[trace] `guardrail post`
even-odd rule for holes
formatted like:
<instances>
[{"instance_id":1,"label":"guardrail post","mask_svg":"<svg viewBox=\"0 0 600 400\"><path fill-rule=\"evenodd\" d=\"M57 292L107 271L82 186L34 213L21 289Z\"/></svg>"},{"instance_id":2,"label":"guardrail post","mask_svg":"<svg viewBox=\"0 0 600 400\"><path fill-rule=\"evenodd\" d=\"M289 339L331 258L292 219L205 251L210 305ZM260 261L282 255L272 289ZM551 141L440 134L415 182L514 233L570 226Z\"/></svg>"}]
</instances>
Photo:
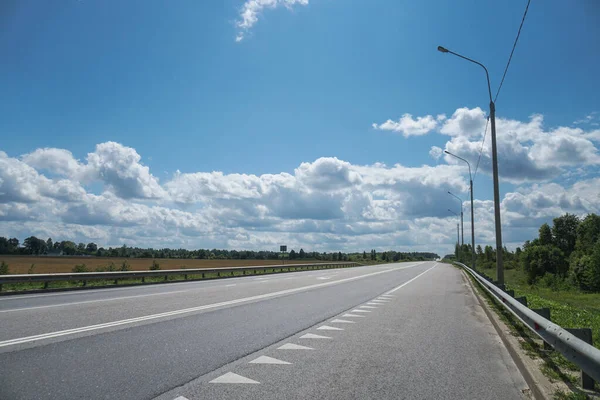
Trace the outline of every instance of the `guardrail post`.
<instances>
[{"instance_id":1,"label":"guardrail post","mask_svg":"<svg viewBox=\"0 0 600 400\"><path fill-rule=\"evenodd\" d=\"M165 275L164 281L167 281L168 279L168 275Z\"/></svg>"},{"instance_id":2,"label":"guardrail post","mask_svg":"<svg viewBox=\"0 0 600 400\"><path fill-rule=\"evenodd\" d=\"M516 296L515 295L515 294L514 290L506 290L505 292L512 297Z\"/></svg>"},{"instance_id":3,"label":"guardrail post","mask_svg":"<svg viewBox=\"0 0 600 400\"><path fill-rule=\"evenodd\" d=\"M47 281L45 281L44 284L43 289L47 289L48 287L49 282Z\"/></svg>"},{"instance_id":4,"label":"guardrail post","mask_svg":"<svg viewBox=\"0 0 600 400\"><path fill-rule=\"evenodd\" d=\"M201 275L201 278L204 279L205 278L205 274L204 271Z\"/></svg>"},{"instance_id":5,"label":"guardrail post","mask_svg":"<svg viewBox=\"0 0 600 400\"><path fill-rule=\"evenodd\" d=\"M119 284L118 283L118 279L115 279L114 282L115 285Z\"/></svg>"},{"instance_id":6,"label":"guardrail post","mask_svg":"<svg viewBox=\"0 0 600 400\"><path fill-rule=\"evenodd\" d=\"M142 283L145 283L145 277L142 277L141 280Z\"/></svg>"},{"instance_id":7,"label":"guardrail post","mask_svg":"<svg viewBox=\"0 0 600 400\"><path fill-rule=\"evenodd\" d=\"M521 297L517 297L514 299L518 301L522 304L527 307L528 306L527 299L525 296L519 296Z\"/></svg>"},{"instance_id":8,"label":"guardrail post","mask_svg":"<svg viewBox=\"0 0 600 400\"><path fill-rule=\"evenodd\" d=\"M539 309L531 309L538 314L548 320L551 321L551 313L549 308L541 308ZM545 341L543 343L543 349L546 350L551 350L553 349L551 345Z\"/></svg>"},{"instance_id":9,"label":"guardrail post","mask_svg":"<svg viewBox=\"0 0 600 400\"><path fill-rule=\"evenodd\" d=\"M82 286L84 286L85 287L87 283L87 281L85 280L82 281Z\"/></svg>"},{"instance_id":10,"label":"guardrail post","mask_svg":"<svg viewBox=\"0 0 600 400\"><path fill-rule=\"evenodd\" d=\"M188 280L188 276L186 273L184 276L185 281L186 280Z\"/></svg>"},{"instance_id":11,"label":"guardrail post","mask_svg":"<svg viewBox=\"0 0 600 400\"><path fill-rule=\"evenodd\" d=\"M593 346L592 339L592 330L589 328L565 328L565 330L572 334L583 341ZM589 389L594 390L594 381L592 377L587 374L582 370L581 375L580 382L583 389Z\"/></svg>"},{"instance_id":12,"label":"guardrail post","mask_svg":"<svg viewBox=\"0 0 600 400\"><path fill-rule=\"evenodd\" d=\"M0 293L2 290L2 284L0 284Z\"/></svg>"}]
</instances>

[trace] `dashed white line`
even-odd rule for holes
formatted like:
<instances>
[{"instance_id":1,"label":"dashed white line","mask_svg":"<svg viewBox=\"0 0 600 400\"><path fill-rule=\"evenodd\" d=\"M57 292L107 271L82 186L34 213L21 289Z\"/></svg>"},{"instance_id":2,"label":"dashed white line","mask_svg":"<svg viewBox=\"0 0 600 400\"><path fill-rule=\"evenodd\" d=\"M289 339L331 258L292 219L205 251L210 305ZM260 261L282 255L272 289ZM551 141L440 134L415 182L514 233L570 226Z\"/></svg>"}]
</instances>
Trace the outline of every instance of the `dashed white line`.
<instances>
[{"instance_id":1,"label":"dashed white line","mask_svg":"<svg viewBox=\"0 0 600 400\"><path fill-rule=\"evenodd\" d=\"M236 284L227 284L229 285L225 285L225 287L232 287L238 285Z\"/></svg>"},{"instance_id":2,"label":"dashed white line","mask_svg":"<svg viewBox=\"0 0 600 400\"><path fill-rule=\"evenodd\" d=\"M182 290L180 291L174 291L162 293L147 294L141 295L137 295L118 297L113 298L92 300L70 303L65 303L49 305L28 307L19 308L4 310L0 310L0 313L16 312L21 311L25 311L50 308L71 306L101 302L129 299L154 296L165 295L176 293L188 292L186 290Z\"/></svg>"},{"instance_id":3,"label":"dashed white line","mask_svg":"<svg viewBox=\"0 0 600 400\"><path fill-rule=\"evenodd\" d=\"M335 319L330 322L332 323L346 323L351 324L356 322L354 321L352 321L340 319Z\"/></svg>"},{"instance_id":4,"label":"dashed white line","mask_svg":"<svg viewBox=\"0 0 600 400\"><path fill-rule=\"evenodd\" d=\"M278 349L283 350L313 350L315 349L305 346L299 345L292 343L286 343L278 348Z\"/></svg>"},{"instance_id":5,"label":"dashed white line","mask_svg":"<svg viewBox=\"0 0 600 400\"><path fill-rule=\"evenodd\" d=\"M342 315L342 317L358 317L363 318L366 316L361 315L357 315L349 313L345 313L347 314Z\"/></svg>"},{"instance_id":6,"label":"dashed white line","mask_svg":"<svg viewBox=\"0 0 600 400\"><path fill-rule=\"evenodd\" d=\"M77 334L97 330L152 320L195 312L259 300L271 298L278 296L296 293L316 288L326 287L346 282L354 281L368 277L399 270L405 268L393 268L367 274L326 282L284 290L227 301L172 311L121 320L59 331L2 341L0 341L0 348L8 346L32 342L46 339Z\"/></svg>"},{"instance_id":7,"label":"dashed white line","mask_svg":"<svg viewBox=\"0 0 600 400\"><path fill-rule=\"evenodd\" d=\"M318 327L317 330L325 330L340 331L344 330L344 329L336 327L328 326L329 325L325 325Z\"/></svg>"},{"instance_id":8,"label":"dashed white line","mask_svg":"<svg viewBox=\"0 0 600 400\"><path fill-rule=\"evenodd\" d=\"M300 339L332 339L332 337L325 336L313 334L312 333L308 333L300 337Z\"/></svg>"},{"instance_id":9,"label":"dashed white line","mask_svg":"<svg viewBox=\"0 0 600 400\"><path fill-rule=\"evenodd\" d=\"M367 309L376 309L377 307L365 305L361 306L360 307L360 308Z\"/></svg>"},{"instance_id":10,"label":"dashed white line","mask_svg":"<svg viewBox=\"0 0 600 400\"><path fill-rule=\"evenodd\" d=\"M242 384L259 384L260 382L253 380L231 372L229 372L221 376L210 381L209 383L221 383Z\"/></svg>"},{"instance_id":11,"label":"dashed white line","mask_svg":"<svg viewBox=\"0 0 600 400\"><path fill-rule=\"evenodd\" d=\"M368 313L372 312L368 310L354 309L356 310L352 310L351 313Z\"/></svg>"},{"instance_id":12,"label":"dashed white line","mask_svg":"<svg viewBox=\"0 0 600 400\"><path fill-rule=\"evenodd\" d=\"M291 363L289 362L270 357L266 356L261 356L248 363L255 364L265 364L284 365L291 365Z\"/></svg>"}]
</instances>

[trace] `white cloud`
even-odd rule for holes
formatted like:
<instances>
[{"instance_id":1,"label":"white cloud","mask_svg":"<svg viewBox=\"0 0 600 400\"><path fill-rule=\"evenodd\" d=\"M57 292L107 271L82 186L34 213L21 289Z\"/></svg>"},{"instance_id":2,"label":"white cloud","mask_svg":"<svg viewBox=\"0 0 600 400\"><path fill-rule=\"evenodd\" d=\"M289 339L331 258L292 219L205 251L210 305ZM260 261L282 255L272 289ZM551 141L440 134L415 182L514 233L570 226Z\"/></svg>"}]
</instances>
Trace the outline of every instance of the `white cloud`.
<instances>
[{"instance_id":1,"label":"white cloud","mask_svg":"<svg viewBox=\"0 0 600 400\"><path fill-rule=\"evenodd\" d=\"M571 169L596 166L600 164L600 157L595 143L600 142L600 129L586 130L576 127L559 127L548 129L543 126L544 118L539 114L534 114L526 121L496 117L499 173L501 178L512 183L539 181L548 181L564 174ZM482 146L482 141L485 134L485 141L481 155L480 170L486 173L491 173L491 126L487 122L486 113L479 107L471 109L462 107L456 110L451 117L427 115L415 119L407 113L398 123L390 120L380 125L372 124L375 128L401 132L406 137L416 134L425 134L434 131L451 137L446 143L445 149L470 161L473 167L477 162ZM439 147L433 146L429 153L436 160L441 153ZM458 164L457 160L450 156L444 156L445 161L451 164Z\"/></svg>"},{"instance_id":2,"label":"white cloud","mask_svg":"<svg viewBox=\"0 0 600 400\"><path fill-rule=\"evenodd\" d=\"M433 159L438 160L440 159L443 154L443 149L440 149L442 148L436 146L432 146L429 152L429 154Z\"/></svg>"},{"instance_id":3,"label":"white cloud","mask_svg":"<svg viewBox=\"0 0 600 400\"><path fill-rule=\"evenodd\" d=\"M242 41L253 26L258 22L258 18L265 8L269 8L273 9L280 6L283 6L289 9L295 5L301 5L306 6L310 2L307 0L246 0L241 9L239 19L236 23L238 30L236 38L236 42Z\"/></svg>"},{"instance_id":4,"label":"white cloud","mask_svg":"<svg viewBox=\"0 0 600 400\"><path fill-rule=\"evenodd\" d=\"M423 117L418 117L414 120L411 114L405 113L397 122L390 119L379 125L375 123L371 125L374 129L392 131L400 133L405 137L425 135L433 130L437 127L438 121L443 121L446 117L443 115L439 115L437 119L430 115Z\"/></svg>"},{"instance_id":5,"label":"white cloud","mask_svg":"<svg viewBox=\"0 0 600 400\"><path fill-rule=\"evenodd\" d=\"M451 252L455 237L455 219L445 211L456 204L445 192L450 191L467 198L466 168L460 164L445 164L412 168L398 164L390 166L380 163L360 166L331 156L302 163L290 173L282 172L271 174L228 174L218 171L175 174L162 185L141 162L141 156L132 148L110 142L101 144L81 163L63 149L39 149L21 157L11 157L0 151L0 236L25 237L31 235L78 241L95 241L102 245L123 245L163 247L270 249L285 241L292 248L321 251L370 249L431 250L441 254ZM578 166L569 177L577 180L571 184L546 183L519 187L503 196L502 213L505 243L518 245L534 236L540 224L568 211L579 214L600 211L600 178L589 178ZM499 125L512 127L499 142L501 172L513 176L527 174L547 180L570 166L572 153L577 153L577 163L597 163L596 154L584 131L559 128L549 131L536 131L541 119L535 115L529 122L501 121ZM494 244L493 203L476 199L477 243ZM477 155L481 143L465 135L451 137L446 147L465 157ZM433 146L430 154L441 157L441 148ZM105 184L99 193L91 193L91 186L98 192L97 181ZM484 151L483 171L489 167ZM465 202L465 214L469 216L469 203ZM465 230L469 230L469 220L465 218Z\"/></svg>"}]
</instances>

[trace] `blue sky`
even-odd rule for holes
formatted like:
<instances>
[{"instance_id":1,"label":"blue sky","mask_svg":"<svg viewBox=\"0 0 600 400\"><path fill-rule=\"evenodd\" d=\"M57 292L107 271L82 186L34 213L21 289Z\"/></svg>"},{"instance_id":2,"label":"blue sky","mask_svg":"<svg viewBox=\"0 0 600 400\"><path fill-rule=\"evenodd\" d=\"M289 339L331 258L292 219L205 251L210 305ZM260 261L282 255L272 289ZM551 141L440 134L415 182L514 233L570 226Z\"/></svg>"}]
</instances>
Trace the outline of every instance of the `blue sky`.
<instances>
[{"instance_id":1,"label":"blue sky","mask_svg":"<svg viewBox=\"0 0 600 400\"><path fill-rule=\"evenodd\" d=\"M431 147L465 150L466 140L475 148L480 137L442 128L458 109L474 110L478 107L487 113L488 102L484 73L476 66L435 49L440 44L488 65L494 93L500 81L526 2L422 1L417 2L338 0L113 1L73 0L42 3L31 0L5 4L1 14L0 49L6 61L0 65L1 149L10 159L25 160L24 156L45 148L68 150L81 164L91 168L88 156L101 143L114 142L140 156L133 170L149 168L149 177L135 179L157 182L169 196L136 197L143 203L191 213L219 224L218 213L231 206L236 213L244 207L213 202L223 194L184 203L172 195L176 171L186 174L222 172L226 182L230 174L292 174L303 163L314 163L322 157L334 157L352 166L393 165L420 169L423 165L447 167L453 161L429 156ZM513 157L528 153L533 171L516 171L502 180L502 194L536 191L533 185L561 185L568 193L570 185L594 178L597 172L596 133L600 106L598 74L600 40L600 4L592 0L572 2L533 0L505 83L497 103L497 117L504 120L507 134L523 146L500 159L509 171ZM244 230L232 222L233 231L182 237L180 246L267 247L278 230L250 239L265 220ZM65 231L74 222L57 211L44 229L32 225L25 231L14 215L19 203L5 199L5 222L0 221L0 234L10 235ZM77 238L115 244L136 239L114 230L111 220L81 225ZM80 182L85 193L97 196L123 194L105 171L85 176L70 173L67 180ZM386 120L399 121L405 113L417 117L447 115L424 133L406 135L404 128L380 127ZM317 207L321 211L333 206L329 223L347 225L378 224L393 217L367 217L348 220L348 213L335 202ZM385 209L410 202L395 195L376 192L381 188L360 186L358 192L372 191L373 201L386 200ZM492 198L490 176L484 171L476 180L476 197L484 203ZM42 154L29 164L40 174L54 180L66 176L48 167L48 158ZM278 215L280 231L288 223L309 225L320 217L301 211L297 219ZM303 228L303 235L331 235L331 240L344 238L344 231L334 227ZM413 215L443 219L440 213L452 200L430 199L431 210ZM378 240L365 236L364 245L382 247L418 245L400 240L386 241L383 233ZM568 141L577 136L578 143L548 144L559 127L570 128ZM418 246L451 249L453 236L449 235ZM536 136L528 135L526 126L533 114L543 116ZM539 156L550 148L562 152L564 159L557 164ZM393 215L410 225L416 221L406 210ZM327 189L308 189L306 193L334 197ZM539 218L571 209L559 205ZM248 241L230 241L233 233L247 235ZM95 238L84 232L93 229L108 232ZM477 152L461 152L475 163ZM481 115L474 113L475 127L480 129ZM360 246L363 242L357 238L346 246ZM595 211L584 207L573 211L582 213ZM23 211L23 218L30 221L34 215ZM293 239L301 243L306 237L299 234ZM244 24L244 9L252 17ZM443 195L448 187L436 183ZM450 189L464 190L464 182ZM466 180L464 169L456 172Z\"/></svg>"}]
</instances>

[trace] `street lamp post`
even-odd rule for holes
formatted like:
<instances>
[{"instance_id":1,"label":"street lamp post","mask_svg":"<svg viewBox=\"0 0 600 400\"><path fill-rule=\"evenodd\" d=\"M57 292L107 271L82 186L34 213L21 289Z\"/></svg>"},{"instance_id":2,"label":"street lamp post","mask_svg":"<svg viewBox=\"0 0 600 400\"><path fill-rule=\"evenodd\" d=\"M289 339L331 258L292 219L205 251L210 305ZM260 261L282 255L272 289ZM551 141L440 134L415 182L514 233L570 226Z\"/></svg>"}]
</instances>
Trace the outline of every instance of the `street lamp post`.
<instances>
[{"instance_id":1,"label":"street lamp post","mask_svg":"<svg viewBox=\"0 0 600 400\"><path fill-rule=\"evenodd\" d=\"M438 51L445 53L449 53L478 65L482 67L486 74L488 89L490 104L491 134L492 148L493 181L494 195L495 226L496 240L497 279L498 285L502 287L504 284L504 272L502 255L503 250L501 229L501 225L499 191L498 168L497 161L496 131L495 116L495 105L492 96L488 70L484 65L476 61L449 50L441 46L438 46Z\"/></svg>"},{"instance_id":2,"label":"street lamp post","mask_svg":"<svg viewBox=\"0 0 600 400\"><path fill-rule=\"evenodd\" d=\"M457 247L456 256L458 259L458 250L460 246L460 239L459 228L459 224L457 221ZM450 209L447 210L452 213L458 217L459 217L458 213L455 212Z\"/></svg>"},{"instance_id":3,"label":"street lamp post","mask_svg":"<svg viewBox=\"0 0 600 400\"><path fill-rule=\"evenodd\" d=\"M469 169L470 183L470 190L471 212L471 225L472 247L472 268L475 269L476 267L475 242L474 218L474 207L473 200L474 196L473 191L473 181L471 171L470 164L467 160L447 151L443 151L447 154L454 157L467 163Z\"/></svg>"},{"instance_id":4,"label":"street lamp post","mask_svg":"<svg viewBox=\"0 0 600 400\"><path fill-rule=\"evenodd\" d=\"M456 198L459 201L460 205L461 213L460 211L461 234L462 238L461 240L461 244L464 245L464 233L463 214L463 200L449 191L447 193L452 196Z\"/></svg>"}]
</instances>

